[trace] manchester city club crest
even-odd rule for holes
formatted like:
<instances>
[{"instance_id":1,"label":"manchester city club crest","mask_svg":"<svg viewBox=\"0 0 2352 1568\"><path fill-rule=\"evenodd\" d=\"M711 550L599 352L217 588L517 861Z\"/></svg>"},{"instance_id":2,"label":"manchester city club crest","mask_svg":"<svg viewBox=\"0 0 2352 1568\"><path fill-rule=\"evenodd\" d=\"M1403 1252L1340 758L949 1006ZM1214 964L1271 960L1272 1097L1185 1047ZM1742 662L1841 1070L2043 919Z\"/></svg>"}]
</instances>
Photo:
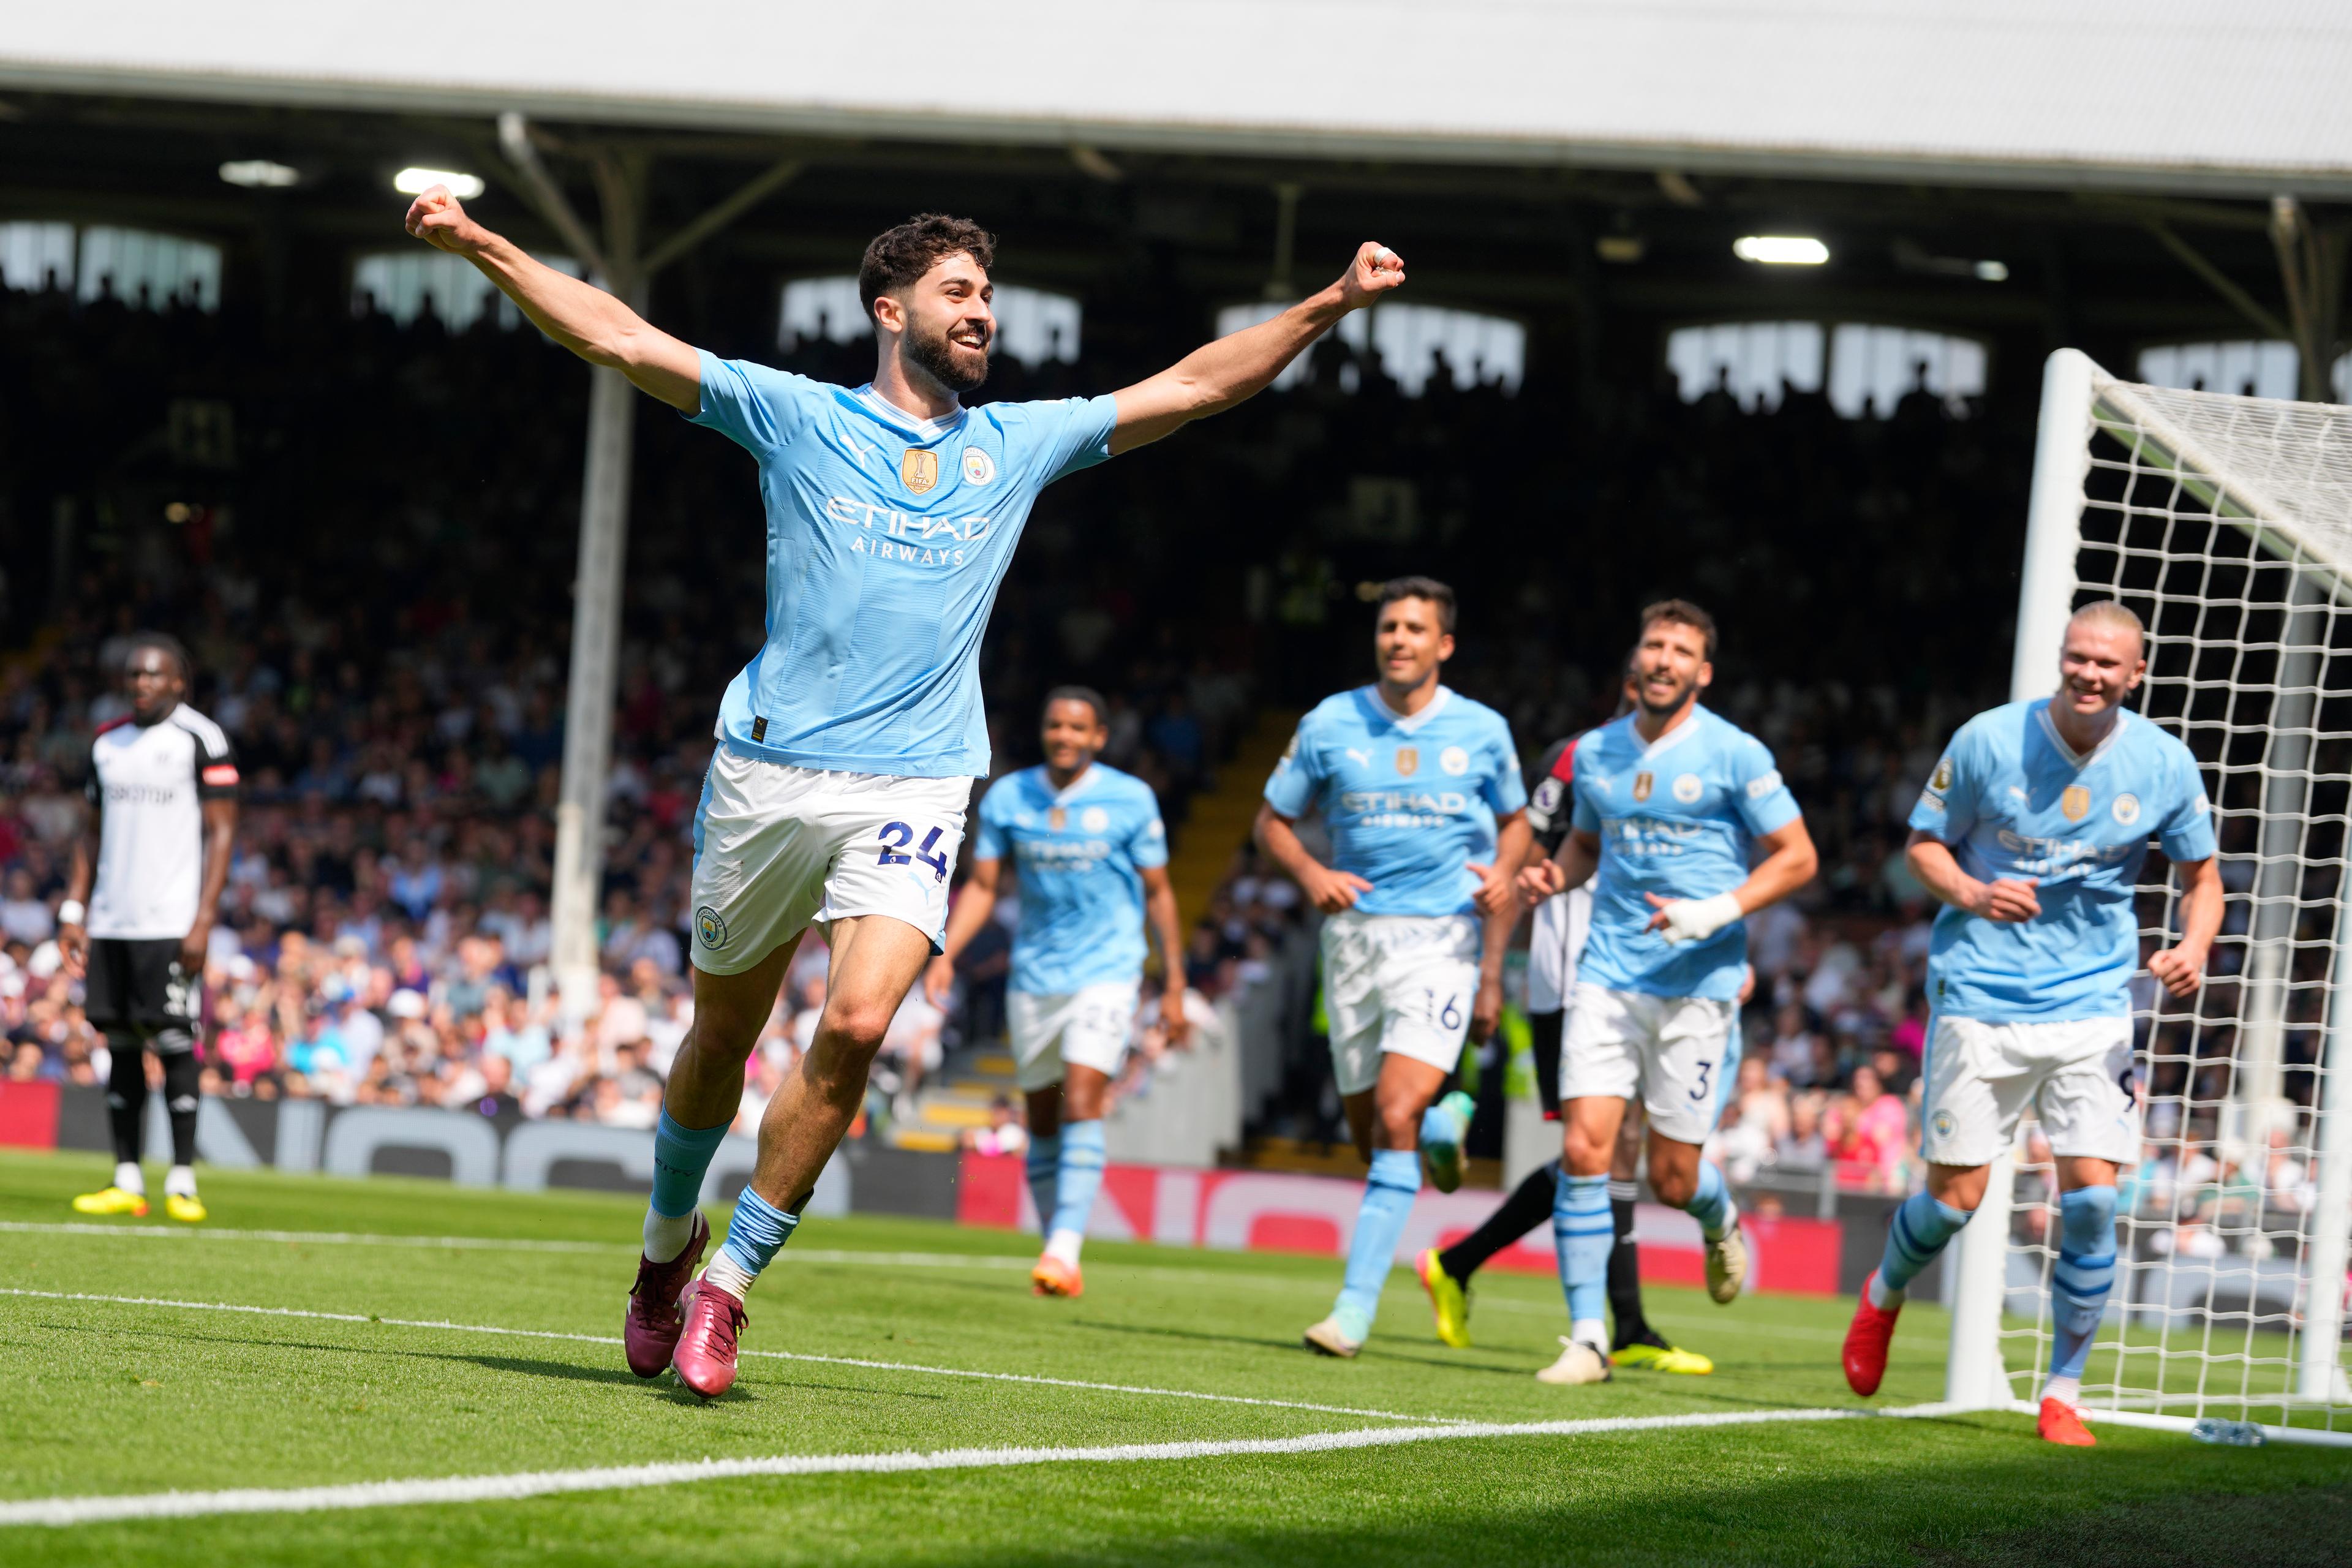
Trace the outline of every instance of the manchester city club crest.
<instances>
[{"instance_id":1,"label":"manchester city club crest","mask_svg":"<svg viewBox=\"0 0 2352 1568\"><path fill-rule=\"evenodd\" d=\"M2090 805L2090 793L2086 786L2071 784L2063 792L2060 803L2062 813L2069 822L2079 822L2087 815Z\"/></svg>"},{"instance_id":2,"label":"manchester city club crest","mask_svg":"<svg viewBox=\"0 0 2352 1568\"><path fill-rule=\"evenodd\" d=\"M723 920L715 909L709 906L702 906L695 913L695 928L698 938L706 948L716 950L724 945L727 940L727 929Z\"/></svg>"},{"instance_id":3,"label":"manchester city club crest","mask_svg":"<svg viewBox=\"0 0 2352 1568\"><path fill-rule=\"evenodd\" d=\"M979 447L968 447L963 449L961 466L962 474L967 482L976 485L985 485L992 480L996 471L992 460L987 452Z\"/></svg>"},{"instance_id":4,"label":"manchester city club crest","mask_svg":"<svg viewBox=\"0 0 2352 1568\"><path fill-rule=\"evenodd\" d=\"M1097 834L1107 831L1109 825L1108 814L1102 807L1088 807L1081 815L1081 826L1083 831L1091 834Z\"/></svg>"},{"instance_id":5,"label":"manchester city club crest","mask_svg":"<svg viewBox=\"0 0 2352 1568\"><path fill-rule=\"evenodd\" d=\"M2110 809L2115 821L2119 825L2128 826L2135 825L2140 815L2140 804L2135 795L2126 793L2117 796Z\"/></svg>"},{"instance_id":6,"label":"manchester city club crest","mask_svg":"<svg viewBox=\"0 0 2352 1568\"><path fill-rule=\"evenodd\" d=\"M937 451L919 448L908 448L902 458L901 477L908 490L917 495L924 494L934 489L939 480L940 464Z\"/></svg>"},{"instance_id":7,"label":"manchester city club crest","mask_svg":"<svg viewBox=\"0 0 2352 1568\"><path fill-rule=\"evenodd\" d=\"M1956 1123L1951 1112L1946 1110L1937 1110L1932 1117L1931 1121L1934 1130L1939 1137L1950 1138L1955 1129Z\"/></svg>"},{"instance_id":8,"label":"manchester city club crest","mask_svg":"<svg viewBox=\"0 0 2352 1568\"><path fill-rule=\"evenodd\" d=\"M1640 771L1635 774L1632 788L1632 797L1637 803L1646 802L1653 791L1654 784L1654 775L1649 771Z\"/></svg>"},{"instance_id":9,"label":"manchester city club crest","mask_svg":"<svg viewBox=\"0 0 2352 1568\"><path fill-rule=\"evenodd\" d=\"M1679 803L1686 805L1697 803L1704 793L1704 784L1698 776L1693 773L1685 773L1675 778L1673 787L1673 796Z\"/></svg>"},{"instance_id":10,"label":"manchester city club crest","mask_svg":"<svg viewBox=\"0 0 2352 1568\"><path fill-rule=\"evenodd\" d=\"M1395 770L1400 776L1411 777L1418 771L1418 752L1416 747L1406 746L1398 748L1395 754Z\"/></svg>"},{"instance_id":11,"label":"manchester city club crest","mask_svg":"<svg viewBox=\"0 0 2352 1568\"><path fill-rule=\"evenodd\" d=\"M1048 812L1048 826L1050 830L1058 832L1065 828L1067 817L1066 809L1056 805Z\"/></svg>"}]
</instances>

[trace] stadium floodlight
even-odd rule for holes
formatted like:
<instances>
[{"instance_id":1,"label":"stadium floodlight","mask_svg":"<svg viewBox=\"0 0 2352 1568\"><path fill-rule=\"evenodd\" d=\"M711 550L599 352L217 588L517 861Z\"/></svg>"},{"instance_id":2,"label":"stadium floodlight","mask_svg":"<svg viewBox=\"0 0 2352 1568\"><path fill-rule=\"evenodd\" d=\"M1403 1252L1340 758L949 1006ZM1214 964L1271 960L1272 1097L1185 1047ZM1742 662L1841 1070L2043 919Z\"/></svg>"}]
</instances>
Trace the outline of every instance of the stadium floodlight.
<instances>
[{"instance_id":1,"label":"stadium floodlight","mask_svg":"<svg viewBox=\"0 0 2352 1568\"><path fill-rule=\"evenodd\" d=\"M394 190L400 195L417 195L435 185L445 185L459 200L470 200L482 195L487 184L480 176L468 173L416 166L410 166L398 171L393 181Z\"/></svg>"},{"instance_id":2,"label":"stadium floodlight","mask_svg":"<svg viewBox=\"0 0 2352 1568\"><path fill-rule=\"evenodd\" d=\"M1825 263L1830 255L1827 246L1818 238L1802 236L1744 236L1733 243L1733 253L1741 260L1765 265L1814 266Z\"/></svg>"},{"instance_id":3,"label":"stadium floodlight","mask_svg":"<svg viewBox=\"0 0 2352 1568\"><path fill-rule=\"evenodd\" d=\"M2135 1070L2146 1102L2142 1172L2117 1215L2117 1283L2084 1378L2083 1406L2117 1423L2189 1430L2201 1421L2264 1426L2273 1440L2343 1440L2352 1430L2352 1390L2343 1361L2347 1232L2352 1232L2352 862L2345 853L2340 757L2352 733L2352 408L2159 387L2114 378L2076 350L2060 350L2047 363L2027 526L2011 697L2038 698L2054 690L2063 624L2073 606L2113 597L2139 614L2150 634L2137 710L2189 744L2208 785L2231 905L2200 1002L2143 1004ZM1955 1263L1948 1398L1962 1406L2023 1409L2050 1345L2056 1183L2047 1166L2023 1173L2002 1154ZM2179 893L2166 862L2155 858L2138 893L2159 946L2178 932ZM2017 1202L2044 1206L2049 1227L2011 1226ZM2215 1177L2232 1163L2247 1174L2231 1196Z\"/></svg>"},{"instance_id":4,"label":"stadium floodlight","mask_svg":"<svg viewBox=\"0 0 2352 1568\"><path fill-rule=\"evenodd\" d=\"M218 176L223 182L247 188L280 188L292 186L299 183L300 175L295 168L266 159L226 161L218 166Z\"/></svg>"},{"instance_id":5,"label":"stadium floodlight","mask_svg":"<svg viewBox=\"0 0 2352 1568\"><path fill-rule=\"evenodd\" d=\"M2008 280L2010 270L2004 262L1995 259L1982 259L1974 263L1972 270L1978 279L1990 282L1999 282Z\"/></svg>"}]
</instances>

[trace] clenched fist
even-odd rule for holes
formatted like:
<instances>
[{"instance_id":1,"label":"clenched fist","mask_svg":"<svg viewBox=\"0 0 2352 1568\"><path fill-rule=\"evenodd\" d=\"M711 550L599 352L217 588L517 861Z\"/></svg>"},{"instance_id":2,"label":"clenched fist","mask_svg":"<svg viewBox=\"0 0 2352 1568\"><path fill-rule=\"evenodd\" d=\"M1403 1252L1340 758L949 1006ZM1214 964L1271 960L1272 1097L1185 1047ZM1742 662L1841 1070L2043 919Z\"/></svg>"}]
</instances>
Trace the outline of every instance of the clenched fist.
<instances>
[{"instance_id":1,"label":"clenched fist","mask_svg":"<svg viewBox=\"0 0 2352 1568\"><path fill-rule=\"evenodd\" d=\"M1350 310L1370 305L1379 295L1401 287L1405 281L1404 263L1397 254L1376 241L1363 244L1339 283L1347 308Z\"/></svg>"},{"instance_id":2,"label":"clenched fist","mask_svg":"<svg viewBox=\"0 0 2352 1568\"><path fill-rule=\"evenodd\" d=\"M408 210L404 221L407 232L441 250L468 257L480 251L489 233L467 216L458 200L445 184L434 184L416 197Z\"/></svg>"}]
</instances>

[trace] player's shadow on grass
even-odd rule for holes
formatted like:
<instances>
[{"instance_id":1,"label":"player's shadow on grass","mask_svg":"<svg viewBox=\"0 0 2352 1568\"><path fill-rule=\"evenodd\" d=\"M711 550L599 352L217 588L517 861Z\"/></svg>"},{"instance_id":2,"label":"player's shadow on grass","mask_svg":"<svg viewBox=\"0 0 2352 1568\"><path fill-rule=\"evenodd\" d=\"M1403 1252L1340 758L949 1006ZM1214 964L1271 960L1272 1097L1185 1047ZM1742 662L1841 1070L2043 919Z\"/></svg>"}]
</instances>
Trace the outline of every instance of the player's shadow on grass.
<instances>
[{"instance_id":1,"label":"player's shadow on grass","mask_svg":"<svg viewBox=\"0 0 2352 1568\"><path fill-rule=\"evenodd\" d=\"M1297 1349L1300 1343L1297 1338L1273 1338L1116 1322L1099 1320L1079 1318L1071 1320L1072 1326L1113 1332L1214 1343L1234 1344L1256 1348Z\"/></svg>"}]
</instances>

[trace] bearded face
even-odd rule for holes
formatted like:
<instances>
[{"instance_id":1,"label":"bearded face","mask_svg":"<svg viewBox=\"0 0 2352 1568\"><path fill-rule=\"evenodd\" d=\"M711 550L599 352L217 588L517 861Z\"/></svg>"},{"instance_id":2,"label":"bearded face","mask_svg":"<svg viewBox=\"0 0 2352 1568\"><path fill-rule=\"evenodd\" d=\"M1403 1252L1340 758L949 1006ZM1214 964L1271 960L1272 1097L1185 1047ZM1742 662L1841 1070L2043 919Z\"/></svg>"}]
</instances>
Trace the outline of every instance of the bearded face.
<instances>
[{"instance_id":1,"label":"bearded face","mask_svg":"<svg viewBox=\"0 0 2352 1568\"><path fill-rule=\"evenodd\" d=\"M993 324L986 319L961 316L926 319L926 313L910 321L905 351L908 358L947 390L961 396L981 388L987 377Z\"/></svg>"}]
</instances>

